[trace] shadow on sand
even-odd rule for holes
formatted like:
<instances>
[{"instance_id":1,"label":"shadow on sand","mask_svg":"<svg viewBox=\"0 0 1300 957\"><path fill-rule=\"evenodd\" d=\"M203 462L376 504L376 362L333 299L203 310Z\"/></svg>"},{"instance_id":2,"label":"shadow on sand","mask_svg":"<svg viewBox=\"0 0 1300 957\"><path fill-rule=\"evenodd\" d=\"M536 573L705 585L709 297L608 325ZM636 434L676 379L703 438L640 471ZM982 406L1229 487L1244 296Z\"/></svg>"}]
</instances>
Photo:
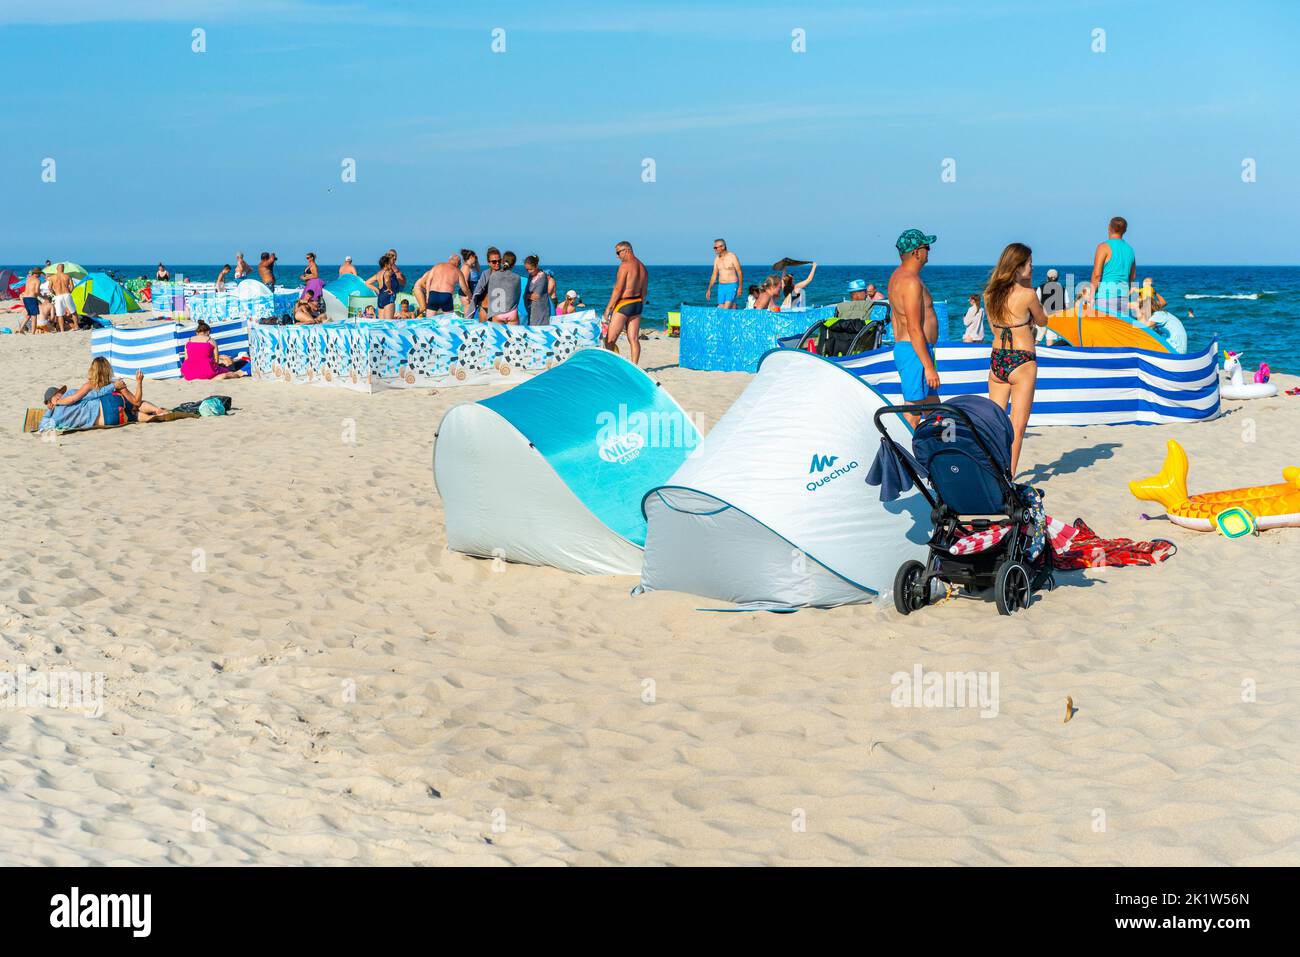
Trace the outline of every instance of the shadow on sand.
<instances>
[{"instance_id":1,"label":"shadow on sand","mask_svg":"<svg viewBox=\"0 0 1300 957\"><path fill-rule=\"evenodd\" d=\"M1028 472L1022 472L1017 477L1017 481L1030 484L1044 482L1053 477L1072 473L1091 467L1101 460L1113 458L1115 449L1121 447L1121 443L1098 443L1093 446L1069 451L1054 462L1038 465Z\"/></svg>"}]
</instances>

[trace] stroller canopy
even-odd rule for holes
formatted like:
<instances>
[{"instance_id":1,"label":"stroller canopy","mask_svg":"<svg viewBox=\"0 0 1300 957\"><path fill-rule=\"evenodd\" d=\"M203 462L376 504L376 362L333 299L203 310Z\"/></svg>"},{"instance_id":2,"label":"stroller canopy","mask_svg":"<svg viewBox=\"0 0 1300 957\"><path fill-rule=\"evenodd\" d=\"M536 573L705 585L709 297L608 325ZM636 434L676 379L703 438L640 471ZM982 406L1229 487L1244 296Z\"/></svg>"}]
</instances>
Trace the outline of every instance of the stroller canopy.
<instances>
[{"instance_id":1,"label":"stroller canopy","mask_svg":"<svg viewBox=\"0 0 1300 957\"><path fill-rule=\"evenodd\" d=\"M969 394L954 396L944 400L944 404L959 409L967 414L984 443L994 455L996 466L1009 472L1013 431L1009 417L1003 409L986 397ZM949 420L940 412L925 417L919 425L913 439L913 453L918 463L928 474L931 470L931 464L936 454L945 450L956 448L978 458L983 455L966 422L959 419Z\"/></svg>"}]
</instances>

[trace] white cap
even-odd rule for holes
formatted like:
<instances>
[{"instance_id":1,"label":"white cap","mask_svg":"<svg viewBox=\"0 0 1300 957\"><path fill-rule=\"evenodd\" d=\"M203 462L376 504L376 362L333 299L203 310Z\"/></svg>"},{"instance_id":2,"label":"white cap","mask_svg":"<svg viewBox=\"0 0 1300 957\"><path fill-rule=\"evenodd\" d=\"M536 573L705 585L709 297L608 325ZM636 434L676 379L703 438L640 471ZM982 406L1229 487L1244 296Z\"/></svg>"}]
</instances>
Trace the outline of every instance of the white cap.
<instances>
[{"instance_id":1,"label":"white cap","mask_svg":"<svg viewBox=\"0 0 1300 957\"><path fill-rule=\"evenodd\" d=\"M345 258L345 262L352 262L352 257L350 256L346 256Z\"/></svg>"},{"instance_id":2,"label":"white cap","mask_svg":"<svg viewBox=\"0 0 1300 957\"><path fill-rule=\"evenodd\" d=\"M566 292L566 298L578 298L578 293L574 290L570 290Z\"/></svg>"},{"instance_id":3,"label":"white cap","mask_svg":"<svg viewBox=\"0 0 1300 957\"><path fill-rule=\"evenodd\" d=\"M1058 278L1059 274L1055 268L1052 268L1047 271L1046 275L1049 280L1054 280Z\"/></svg>"}]
</instances>

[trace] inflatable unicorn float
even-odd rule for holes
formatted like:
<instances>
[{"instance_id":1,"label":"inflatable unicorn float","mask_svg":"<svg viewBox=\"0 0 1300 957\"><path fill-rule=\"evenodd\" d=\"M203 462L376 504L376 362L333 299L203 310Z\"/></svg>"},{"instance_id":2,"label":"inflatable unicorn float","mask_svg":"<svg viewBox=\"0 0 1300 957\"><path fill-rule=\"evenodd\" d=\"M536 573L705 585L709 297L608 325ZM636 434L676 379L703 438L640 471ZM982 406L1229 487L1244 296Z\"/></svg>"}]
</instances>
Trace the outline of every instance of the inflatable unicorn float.
<instances>
[{"instance_id":1,"label":"inflatable unicorn float","mask_svg":"<svg viewBox=\"0 0 1300 957\"><path fill-rule=\"evenodd\" d=\"M1269 383L1270 373L1267 363L1262 363L1254 375L1254 383L1245 382L1241 359L1244 353L1225 350L1223 371L1229 380L1226 384L1222 384L1220 390L1221 397L1229 399L1249 399L1276 396L1278 392L1277 386Z\"/></svg>"},{"instance_id":2,"label":"inflatable unicorn float","mask_svg":"<svg viewBox=\"0 0 1300 957\"><path fill-rule=\"evenodd\" d=\"M1185 528L1202 531L1219 530L1230 537L1238 537L1232 530L1243 528L1250 531L1300 525L1300 467L1292 466L1283 469L1283 483L1187 495L1188 456L1179 443L1171 439L1167 445L1167 455L1160 472L1150 478L1129 483L1130 492L1138 499L1157 502L1165 507L1170 521Z\"/></svg>"}]
</instances>

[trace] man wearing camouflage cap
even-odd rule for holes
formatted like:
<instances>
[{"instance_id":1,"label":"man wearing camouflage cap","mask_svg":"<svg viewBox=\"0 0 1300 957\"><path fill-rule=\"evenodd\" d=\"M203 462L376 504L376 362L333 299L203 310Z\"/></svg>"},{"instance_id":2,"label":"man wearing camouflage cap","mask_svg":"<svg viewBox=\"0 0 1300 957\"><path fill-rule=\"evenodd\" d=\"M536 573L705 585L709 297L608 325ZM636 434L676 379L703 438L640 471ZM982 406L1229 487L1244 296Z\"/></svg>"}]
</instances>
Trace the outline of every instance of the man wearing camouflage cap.
<instances>
[{"instance_id":1,"label":"man wearing camouflage cap","mask_svg":"<svg viewBox=\"0 0 1300 957\"><path fill-rule=\"evenodd\" d=\"M938 325L931 294L920 278L921 271L928 260L929 250L936 237L913 228L903 231L896 243L901 265L891 274L888 284L888 298L891 307L894 337L893 356L902 384L904 402L911 405L937 399L940 380L934 360L933 345L938 336ZM913 426L919 424L920 414L908 414L907 418Z\"/></svg>"}]
</instances>

